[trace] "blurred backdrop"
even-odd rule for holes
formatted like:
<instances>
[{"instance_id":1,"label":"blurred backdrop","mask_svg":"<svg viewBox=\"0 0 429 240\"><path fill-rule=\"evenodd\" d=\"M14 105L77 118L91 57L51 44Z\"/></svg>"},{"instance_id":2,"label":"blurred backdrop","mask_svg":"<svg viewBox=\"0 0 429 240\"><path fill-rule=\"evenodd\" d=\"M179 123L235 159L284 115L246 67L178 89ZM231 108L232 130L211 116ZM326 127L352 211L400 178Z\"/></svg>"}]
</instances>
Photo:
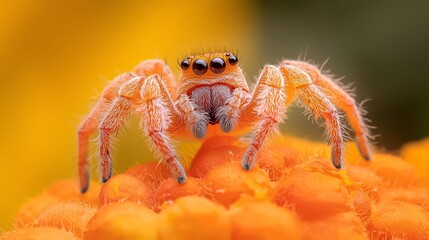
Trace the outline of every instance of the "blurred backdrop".
<instances>
[{"instance_id":1,"label":"blurred backdrop","mask_svg":"<svg viewBox=\"0 0 429 240\"><path fill-rule=\"evenodd\" d=\"M319 64L330 58L326 66L338 76L347 76L342 82L355 84L358 102L371 98L364 106L369 112L368 116L373 122L379 148L394 151L405 142L419 139L429 135L429 109L428 102L429 80L427 76L429 29L428 1L348 1L277 1L164 1L86 1L82 0L66 1L41 0L37 1L0 1L0 38L1 108L0 127L2 136L0 140L0 231L10 229L13 216L25 200L39 193L57 179L76 177L76 128L107 81L121 72L129 70L141 60L149 58L163 58L178 72L177 61L190 50L214 46L238 49L241 62L249 82L254 82L261 66L268 63L275 64L283 58L296 59L300 53ZM134 120L120 135L115 154L115 171L119 173L134 163L152 159ZM294 107L289 112L284 131L310 139L322 140L321 129L303 116L301 110Z\"/></svg>"}]
</instances>

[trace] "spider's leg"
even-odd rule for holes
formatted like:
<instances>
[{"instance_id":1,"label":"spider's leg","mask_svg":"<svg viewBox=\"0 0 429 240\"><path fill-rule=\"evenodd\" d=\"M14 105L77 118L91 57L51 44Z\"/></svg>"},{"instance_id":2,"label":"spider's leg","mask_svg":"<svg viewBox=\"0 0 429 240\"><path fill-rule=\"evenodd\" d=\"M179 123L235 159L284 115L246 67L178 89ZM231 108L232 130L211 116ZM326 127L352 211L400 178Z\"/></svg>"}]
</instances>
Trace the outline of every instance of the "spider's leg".
<instances>
[{"instance_id":1,"label":"spider's leg","mask_svg":"<svg viewBox=\"0 0 429 240\"><path fill-rule=\"evenodd\" d=\"M174 98L176 98L177 86L178 86L176 78L169 67L163 60L157 59L150 59L152 60L147 60L143 61L140 63L135 67L134 67L133 71L137 74L145 76L149 76L155 74L156 74L160 75L170 95Z\"/></svg>"},{"instance_id":2,"label":"spider's leg","mask_svg":"<svg viewBox=\"0 0 429 240\"><path fill-rule=\"evenodd\" d=\"M151 75L155 73L162 75L170 92L175 92L177 86L176 79L166 64L161 60L154 59L143 61L134 68L134 73L129 73L121 74L109 83L107 87L104 89L101 97L81 124L78 129L78 171L80 182L80 188L82 193L86 192L89 186L89 172L87 164L87 156L89 144L88 143L90 136L98 127L106 111L112 104L113 99L117 98L118 91L123 84L131 79L135 78L138 75Z\"/></svg>"},{"instance_id":3,"label":"spider's leg","mask_svg":"<svg viewBox=\"0 0 429 240\"><path fill-rule=\"evenodd\" d=\"M330 98L333 103L345 112L351 126L355 133L357 145L360 152L364 159L369 160L371 159L370 141L368 139L370 132L368 126L366 125L361 112L354 98L353 98L344 90L336 83L331 79L327 77L322 76L316 84L322 86L325 91L331 96Z\"/></svg>"},{"instance_id":4,"label":"spider's leg","mask_svg":"<svg viewBox=\"0 0 429 240\"><path fill-rule=\"evenodd\" d=\"M112 101L116 96L116 94L122 84L127 81L128 81L136 76L130 73L126 73L120 75L110 82L108 86L104 90L101 97L80 125L78 129L78 170L80 182L80 186L81 192L85 192L89 186L89 173L87 161L87 157L89 144L89 138L92 133L96 130L102 118L104 113L108 108Z\"/></svg>"},{"instance_id":5,"label":"spider's leg","mask_svg":"<svg viewBox=\"0 0 429 240\"><path fill-rule=\"evenodd\" d=\"M250 101L243 113L245 115L250 115L252 114L260 117L256 123L256 127L253 134L250 145L247 149L242 160L242 165L245 170L251 169L256 163L259 150L265 141L267 136L272 130L276 130L278 126L278 123L282 121L286 112L286 94L284 90L285 82L278 68L271 65L266 65L262 71L257 84Z\"/></svg>"},{"instance_id":6,"label":"spider's leg","mask_svg":"<svg viewBox=\"0 0 429 240\"><path fill-rule=\"evenodd\" d=\"M140 76L141 77L136 77L129 81L123 84L119 90L118 95L113 101L110 107L105 114L102 119L99 125L99 144L100 166L101 175L103 183L110 179L112 172L112 166L110 154L111 140L111 135L116 134L119 129L124 123L125 118L128 116L131 107L138 97L138 92L145 78Z\"/></svg>"},{"instance_id":7,"label":"spider's leg","mask_svg":"<svg viewBox=\"0 0 429 240\"><path fill-rule=\"evenodd\" d=\"M287 65L292 65L308 73L316 85L320 86L321 91L327 95L333 103L345 113L353 130L354 130L356 137L356 141L361 154L366 160L370 160L371 158L370 142L368 139L370 136L370 129L365 123L362 113L354 98L334 80L328 75L323 74L317 67L306 62L286 60L283 63Z\"/></svg>"},{"instance_id":8,"label":"spider's leg","mask_svg":"<svg viewBox=\"0 0 429 240\"><path fill-rule=\"evenodd\" d=\"M288 91L293 92L293 94L299 96L303 103L307 105L312 111L316 118L321 117L325 120L326 134L329 138L332 146L331 157L333 165L337 168L341 168L343 165L343 154L344 142L342 132L342 124L337 109L325 94L313 82L307 73L294 66L286 66L282 65L279 68L282 73L285 80L288 84Z\"/></svg>"},{"instance_id":9,"label":"spider's leg","mask_svg":"<svg viewBox=\"0 0 429 240\"><path fill-rule=\"evenodd\" d=\"M142 125L145 135L148 135L154 147L158 151L165 161L165 163L174 178L180 183L184 183L186 180L186 174L179 160L172 142L169 136L168 131L173 122L173 115L177 116L179 113L177 112L166 87L159 75L153 75L146 78L142 85L140 94L141 100L138 110L142 115Z\"/></svg>"}]
</instances>

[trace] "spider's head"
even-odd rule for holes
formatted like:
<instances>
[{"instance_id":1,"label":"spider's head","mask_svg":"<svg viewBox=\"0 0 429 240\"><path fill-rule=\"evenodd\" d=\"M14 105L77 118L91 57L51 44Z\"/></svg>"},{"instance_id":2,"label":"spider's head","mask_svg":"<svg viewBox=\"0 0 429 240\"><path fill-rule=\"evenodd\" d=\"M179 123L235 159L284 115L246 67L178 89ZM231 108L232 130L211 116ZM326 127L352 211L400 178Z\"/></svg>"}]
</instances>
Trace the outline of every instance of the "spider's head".
<instances>
[{"instance_id":1,"label":"spider's head","mask_svg":"<svg viewBox=\"0 0 429 240\"><path fill-rule=\"evenodd\" d=\"M246 89L248 89L247 83L240 67L238 63L238 58L235 54L228 52L221 53L208 53L187 57L180 62L181 74L179 82L179 94L188 93L194 89L203 86L220 84L229 86L232 89L239 87Z\"/></svg>"}]
</instances>

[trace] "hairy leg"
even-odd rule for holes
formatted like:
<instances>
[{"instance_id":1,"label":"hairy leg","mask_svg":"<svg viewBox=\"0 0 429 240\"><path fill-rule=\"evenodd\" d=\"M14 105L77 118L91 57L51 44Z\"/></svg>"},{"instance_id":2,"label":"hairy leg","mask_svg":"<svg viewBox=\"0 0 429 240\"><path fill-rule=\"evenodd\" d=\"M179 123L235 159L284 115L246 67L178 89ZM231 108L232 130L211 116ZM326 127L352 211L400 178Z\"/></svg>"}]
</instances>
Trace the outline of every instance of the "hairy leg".
<instances>
[{"instance_id":1,"label":"hairy leg","mask_svg":"<svg viewBox=\"0 0 429 240\"><path fill-rule=\"evenodd\" d=\"M165 161L165 163L173 177L180 183L184 183L186 180L186 174L179 160L172 142L167 133L167 130L172 123L172 113L175 109L173 103L167 94L166 96L164 89L167 89L158 75L153 75L146 78L142 85L140 94L141 100L138 110L142 116L142 125L145 135L149 136L155 150L156 149Z\"/></svg>"},{"instance_id":2,"label":"hairy leg","mask_svg":"<svg viewBox=\"0 0 429 240\"><path fill-rule=\"evenodd\" d=\"M89 185L89 171L87 162L87 158L89 143L89 138L92 133L96 130L101 120L104 113L108 108L112 101L116 96L116 94L122 84L127 81L128 81L136 76L130 73L125 73L117 77L112 81L109 84L104 90L101 97L93 108L80 125L78 129L78 170L80 181L80 188L82 192L86 192Z\"/></svg>"},{"instance_id":3,"label":"hairy leg","mask_svg":"<svg viewBox=\"0 0 429 240\"><path fill-rule=\"evenodd\" d=\"M136 66L133 71L135 73L126 73L120 75L110 82L104 89L101 97L80 125L78 129L78 171L80 182L80 190L85 193L89 185L89 173L87 161L87 157L89 145L89 139L91 135L98 127L105 113L113 103L112 102L117 96L120 88L124 83L136 77L140 74L149 75L156 73L162 75L164 80L169 88L169 91L174 93L176 90L177 84L174 76L166 64L161 60L146 60Z\"/></svg>"},{"instance_id":4,"label":"hairy leg","mask_svg":"<svg viewBox=\"0 0 429 240\"><path fill-rule=\"evenodd\" d=\"M321 80L317 82L332 95L331 99L334 104L344 111L348 119L351 126L355 133L357 145L359 149L361 154L366 160L370 160L371 158L370 142L368 138L369 138L370 134L368 127L365 123L364 119L360 110L354 99L331 79L326 77L322 76Z\"/></svg>"},{"instance_id":5,"label":"hairy leg","mask_svg":"<svg viewBox=\"0 0 429 240\"><path fill-rule=\"evenodd\" d=\"M242 160L242 165L245 170L251 169L257 163L257 154L271 131L277 129L278 123L282 121L285 116L286 110L286 94L284 90L285 83L280 71L275 66L267 65L263 69L258 81L257 85L253 93L251 101L246 109L244 114L248 114L250 112L262 118L256 123L256 127L253 134L250 145L247 149Z\"/></svg>"},{"instance_id":6,"label":"hairy leg","mask_svg":"<svg viewBox=\"0 0 429 240\"><path fill-rule=\"evenodd\" d=\"M355 133L356 137L356 141L362 156L367 160L371 159L370 143L368 139L370 136L370 132L368 127L365 123L362 113L359 108L354 98L328 75L322 74L320 70L316 67L306 62L296 61L290 61L288 60L283 63L287 65L292 65L297 67L306 72L311 76L315 84L321 87L321 91L325 93L336 106L343 110L347 117L351 126Z\"/></svg>"},{"instance_id":7,"label":"hairy leg","mask_svg":"<svg viewBox=\"0 0 429 240\"><path fill-rule=\"evenodd\" d=\"M117 98L114 99L111 106L105 114L99 126L99 143L100 167L101 175L103 183L110 179L112 172L112 164L110 155L111 139L111 134L116 134L119 129L123 124L125 119L128 115L131 107L141 86L144 79L143 77L137 77L125 83L119 90Z\"/></svg>"},{"instance_id":8,"label":"hairy leg","mask_svg":"<svg viewBox=\"0 0 429 240\"><path fill-rule=\"evenodd\" d=\"M157 59L149 59L151 60L146 60L139 63L135 68L134 66L133 72L134 72L141 75L148 76L155 74L157 74L161 76L170 95L174 98L176 98L177 86L178 86L176 78L169 67L163 60Z\"/></svg>"},{"instance_id":9,"label":"hairy leg","mask_svg":"<svg viewBox=\"0 0 429 240\"><path fill-rule=\"evenodd\" d=\"M312 111L315 117L315 118L322 117L325 121L326 134L329 139L332 146L331 155L332 164L337 168L341 168L343 165L343 153L344 143L342 131L342 124L337 109L325 94L313 82L308 74L296 67L281 65L279 68L282 73L284 78L292 92L300 98L304 104L308 106Z\"/></svg>"}]
</instances>

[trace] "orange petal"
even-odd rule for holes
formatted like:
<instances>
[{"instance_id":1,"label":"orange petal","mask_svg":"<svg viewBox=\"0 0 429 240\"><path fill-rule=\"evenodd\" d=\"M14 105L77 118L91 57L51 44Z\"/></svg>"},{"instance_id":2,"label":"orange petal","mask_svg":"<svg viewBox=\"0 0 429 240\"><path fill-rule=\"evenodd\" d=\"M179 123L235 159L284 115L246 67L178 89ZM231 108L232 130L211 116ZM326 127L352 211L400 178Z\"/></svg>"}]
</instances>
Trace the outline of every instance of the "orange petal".
<instances>
[{"instance_id":1,"label":"orange petal","mask_svg":"<svg viewBox=\"0 0 429 240\"><path fill-rule=\"evenodd\" d=\"M429 235L429 217L428 213L418 206L411 204L398 201L394 201L392 202L385 202L378 205L371 217L371 224L368 230L372 239L378 239L382 237L384 239L426 239Z\"/></svg>"},{"instance_id":2,"label":"orange petal","mask_svg":"<svg viewBox=\"0 0 429 240\"><path fill-rule=\"evenodd\" d=\"M239 162L233 162L217 166L207 175L206 180L207 191L206 195L210 198L228 207L241 197L247 197L265 200L268 199L268 194L272 187L272 185L266 172L257 167L256 167L249 171L244 170Z\"/></svg>"},{"instance_id":3,"label":"orange petal","mask_svg":"<svg viewBox=\"0 0 429 240\"><path fill-rule=\"evenodd\" d=\"M392 155L383 153L373 154L373 159L370 161L361 161L359 165L364 166L375 172L378 175L383 178L385 184L396 187L401 187L414 185L415 186L420 186L424 185L424 181L421 174L419 174L413 165L405 161L399 157Z\"/></svg>"},{"instance_id":4,"label":"orange petal","mask_svg":"<svg viewBox=\"0 0 429 240\"><path fill-rule=\"evenodd\" d=\"M281 208L269 202L254 202L252 203L247 203L230 211L230 215L232 223L232 238L235 239L257 240L286 239L301 239L302 235L302 231L300 223L295 214L287 209Z\"/></svg>"},{"instance_id":5,"label":"orange petal","mask_svg":"<svg viewBox=\"0 0 429 240\"><path fill-rule=\"evenodd\" d=\"M144 184L134 176L127 174L117 174L102 186L99 196L99 202L100 206L107 205L116 202L121 202L126 200L131 201L138 203L149 204L151 203L152 196L150 187Z\"/></svg>"},{"instance_id":6,"label":"orange petal","mask_svg":"<svg viewBox=\"0 0 429 240\"><path fill-rule=\"evenodd\" d=\"M223 136L221 137L214 137L207 139L201 147L193 161L189 169L189 175L195 177L202 178L206 176L212 169L221 164L229 162L235 162L240 161L245 152L245 148L237 145L239 145L236 138Z\"/></svg>"},{"instance_id":7,"label":"orange petal","mask_svg":"<svg viewBox=\"0 0 429 240\"><path fill-rule=\"evenodd\" d=\"M26 202L21 208L15 217L14 226L16 229L31 226L33 223L33 221L39 214L44 208L52 204L56 203L60 201L60 199L45 193Z\"/></svg>"},{"instance_id":8,"label":"orange petal","mask_svg":"<svg viewBox=\"0 0 429 240\"><path fill-rule=\"evenodd\" d=\"M161 240L167 240L171 239L180 240L194 239L215 240L221 240L230 239L231 233L231 221L225 208L220 205L214 203L209 200L202 197L192 196L186 196L176 200L173 205L166 208L161 211L160 215L159 228L160 226L159 236Z\"/></svg>"},{"instance_id":9,"label":"orange petal","mask_svg":"<svg viewBox=\"0 0 429 240\"><path fill-rule=\"evenodd\" d=\"M186 182L182 184L177 183L175 179L170 178L166 180L159 186L154 195L155 201L158 207L156 210L160 210L159 206L160 206L165 202L171 202L180 197L191 195L195 195L198 196L203 194L203 183L201 179L190 177L188 177Z\"/></svg>"},{"instance_id":10,"label":"orange petal","mask_svg":"<svg viewBox=\"0 0 429 240\"><path fill-rule=\"evenodd\" d=\"M352 212L343 212L345 213L340 213L330 216L325 216L324 218L313 221L306 222L304 228L305 236L304 234L304 239L309 240L327 240L336 239L359 240L368 240L368 237L364 227L361 222L359 218Z\"/></svg>"},{"instance_id":11,"label":"orange petal","mask_svg":"<svg viewBox=\"0 0 429 240\"><path fill-rule=\"evenodd\" d=\"M169 178L172 176L171 175L165 165L162 164L158 162L150 162L146 163L140 164L131 168L126 171L126 173L135 177L141 181L145 184L152 186L153 189L157 188L164 180Z\"/></svg>"},{"instance_id":12,"label":"orange petal","mask_svg":"<svg viewBox=\"0 0 429 240\"><path fill-rule=\"evenodd\" d=\"M343 182L340 178L334 177L323 173L310 171L299 169L295 169L281 181L278 184L274 191L274 196L273 201L281 206L289 207L295 210L299 216L305 219L313 219L320 218L327 215L332 215L343 212L350 211L352 208L352 204L351 199Z\"/></svg>"},{"instance_id":13,"label":"orange petal","mask_svg":"<svg viewBox=\"0 0 429 240\"><path fill-rule=\"evenodd\" d=\"M77 202L57 202L59 203L52 204L43 209L38 216L35 221L35 226L40 226L53 227L65 230L71 232L77 236L81 238L89 220L95 213L96 209L84 204Z\"/></svg>"},{"instance_id":14,"label":"orange petal","mask_svg":"<svg viewBox=\"0 0 429 240\"><path fill-rule=\"evenodd\" d=\"M103 207L92 217L87 226L87 230L85 231L83 239L92 240L118 239L137 240L143 239L148 240L154 240L158 239L157 215L145 206L133 202L125 201L127 202L116 203Z\"/></svg>"},{"instance_id":15,"label":"orange petal","mask_svg":"<svg viewBox=\"0 0 429 240\"><path fill-rule=\"evenodd\" d=\"M425 175L427 186L429 186L429 138L426 138L426 139L416 142L407 143L401 148L400 153L404 160L410 163L415 166L418 172Z\"/></svg>"},{"instance_id":16,"label":"orange petal","mask_svg":"<svg viewBox=\"0 0 429 240\"><path fill-rule=\"evenodd\" d=\"M98 206L98 195L100 191L101 186L98 182L92 181L90 183L90 187L85 194L81 194L79 188L79 184L77 179L69 179L67 180L61 180L57 182L48 188L45 192L49 194L62 200L66 200L82 202L90 204L92 206Z\"/></svg>"},{"instance_id":17,"label":"orange petal","mask_svg":"<svg viewBox=\"0 0 429 240\"><path fill-rule=\"evenodd\" d=\"M26 239L33 240L31 239L40 240L60 240L58 239L65 240L77 240L81 239L77 237L72 233L57 228L47 227L39 227L35 228L31 227L32 228L24 228L19 230L6 233L0 237L0 240L22 240Z\"/></svg>"}]
</instances>

